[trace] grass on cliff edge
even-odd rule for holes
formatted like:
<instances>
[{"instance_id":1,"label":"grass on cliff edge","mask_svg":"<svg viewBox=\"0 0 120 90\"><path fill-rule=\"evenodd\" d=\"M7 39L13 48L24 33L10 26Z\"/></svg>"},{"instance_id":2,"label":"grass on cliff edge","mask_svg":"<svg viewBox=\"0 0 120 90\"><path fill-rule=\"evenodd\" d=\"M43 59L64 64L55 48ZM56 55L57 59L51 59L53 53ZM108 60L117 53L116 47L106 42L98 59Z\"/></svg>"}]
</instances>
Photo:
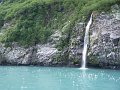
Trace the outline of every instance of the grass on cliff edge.
<instances>
[{"instance_id":1,"label":"grass on cliff edge","mask_svg":"<svg viewBox=\"0 0 120 90\"><path fill-rule=\"evenodd\" d=\"M63 47L69 42L68 37L70 37L70 34L75 24L76 23L82 21L86 21L92 11L108 11L112 5L120 3L120 1L118 0L3 0L3 1L0 5L0 31L4 33L1 35L0 33L0 41L6 43L6 44L10 44L13 42L17 42L22 45L25 46L29 46L34 45L38 43L46 43L46 42L49 38L51 34L57 30L63 31L64 32L62 33L67 35L66 39L62 39L63 43L62 45ZM67 27L62 30L64 26L66 26L67 24ZM7 23L8 24L10 25L7 26ZM6 22L6 26L5 25Z\"/></svg>"}]
</instances>

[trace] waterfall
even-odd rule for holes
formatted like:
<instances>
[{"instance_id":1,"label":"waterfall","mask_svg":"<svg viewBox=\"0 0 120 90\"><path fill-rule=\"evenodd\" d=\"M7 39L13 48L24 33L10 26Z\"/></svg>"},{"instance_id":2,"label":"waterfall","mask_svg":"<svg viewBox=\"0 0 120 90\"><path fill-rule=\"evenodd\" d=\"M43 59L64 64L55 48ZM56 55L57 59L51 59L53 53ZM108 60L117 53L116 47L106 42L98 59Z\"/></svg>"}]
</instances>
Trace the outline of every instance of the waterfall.
<instances>
[{"instance_id":1,"label":"waterfall","mask_svg":"<svg viewBox=\"0 0 120 90\"><path fill-rule=\"evenodd\" d=\"M86 59L87 55L86 57L87 53L87 49L89 41L89 30L92 23L92 13L89 21L86 27L85 35L84 40L84 46L82 54L82 64L81 69L86 69Z\"/></svg>"}]
</instances>

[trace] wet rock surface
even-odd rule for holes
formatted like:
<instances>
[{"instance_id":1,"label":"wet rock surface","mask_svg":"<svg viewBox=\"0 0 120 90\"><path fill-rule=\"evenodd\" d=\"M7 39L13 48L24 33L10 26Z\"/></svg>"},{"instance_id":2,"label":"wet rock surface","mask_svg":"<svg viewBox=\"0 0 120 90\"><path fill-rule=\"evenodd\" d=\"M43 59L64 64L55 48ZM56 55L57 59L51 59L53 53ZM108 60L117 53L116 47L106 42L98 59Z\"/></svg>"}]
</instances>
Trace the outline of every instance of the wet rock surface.
<instances>
[{"instance_id":1,"label":"wet rock surface","mask_svg":"<svg viewBox=\"0 0 120 90\"><path fill-rule=\"evenodd\" d=\"M85 30L84 27L85 29L85 24L83 23L78 23L73 30L71 36L70 40L69 53L69 59L70 63L68 64L75 65L79 65L79 67L82 60L82 54L84 42L84 34Z\"/></svg>"}]
</instances>

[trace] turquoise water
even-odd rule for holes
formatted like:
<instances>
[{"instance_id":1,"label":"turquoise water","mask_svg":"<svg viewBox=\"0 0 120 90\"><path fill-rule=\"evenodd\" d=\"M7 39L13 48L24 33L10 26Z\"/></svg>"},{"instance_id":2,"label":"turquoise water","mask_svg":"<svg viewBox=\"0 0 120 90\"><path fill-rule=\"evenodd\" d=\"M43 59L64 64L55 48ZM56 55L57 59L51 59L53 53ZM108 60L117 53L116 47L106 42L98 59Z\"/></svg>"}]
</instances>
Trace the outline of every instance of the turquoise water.
<instances>
[{"instance_id":1,"label":"turquoise water","mask_svg":"<svg viewBox=\"0 0 120 90\"><path fill-rule=\"evenodd\" d=\"M65 68L41 67L25 67L17 66L19 67L9 66L1 66L0 69L0 90L120 90L120 71L118 70L111 70L93 69L81 70L77 68Z\"/></svg>"}]
</instances>

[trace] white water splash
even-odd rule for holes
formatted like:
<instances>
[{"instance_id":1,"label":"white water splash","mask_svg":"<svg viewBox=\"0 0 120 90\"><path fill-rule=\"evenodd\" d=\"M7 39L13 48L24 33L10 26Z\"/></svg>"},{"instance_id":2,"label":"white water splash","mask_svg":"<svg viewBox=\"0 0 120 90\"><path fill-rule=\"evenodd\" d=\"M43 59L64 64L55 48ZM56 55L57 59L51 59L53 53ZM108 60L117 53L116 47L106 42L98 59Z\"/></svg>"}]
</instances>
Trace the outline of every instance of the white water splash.
<instances>
[{"instance_id":1,"label":"white water splash","mask_svg":"<svg viewBox=\"0 0 120 90\"><path fill-rule=\"evenodd\" d=\"M87 50L89 39L89 30L92 23L92 13L89 21L86 27L85 35L84 40L84 46L82 54L82 64L81 69L87 69L86 66L86 60Z\"/></svg>"}]
</instances>

